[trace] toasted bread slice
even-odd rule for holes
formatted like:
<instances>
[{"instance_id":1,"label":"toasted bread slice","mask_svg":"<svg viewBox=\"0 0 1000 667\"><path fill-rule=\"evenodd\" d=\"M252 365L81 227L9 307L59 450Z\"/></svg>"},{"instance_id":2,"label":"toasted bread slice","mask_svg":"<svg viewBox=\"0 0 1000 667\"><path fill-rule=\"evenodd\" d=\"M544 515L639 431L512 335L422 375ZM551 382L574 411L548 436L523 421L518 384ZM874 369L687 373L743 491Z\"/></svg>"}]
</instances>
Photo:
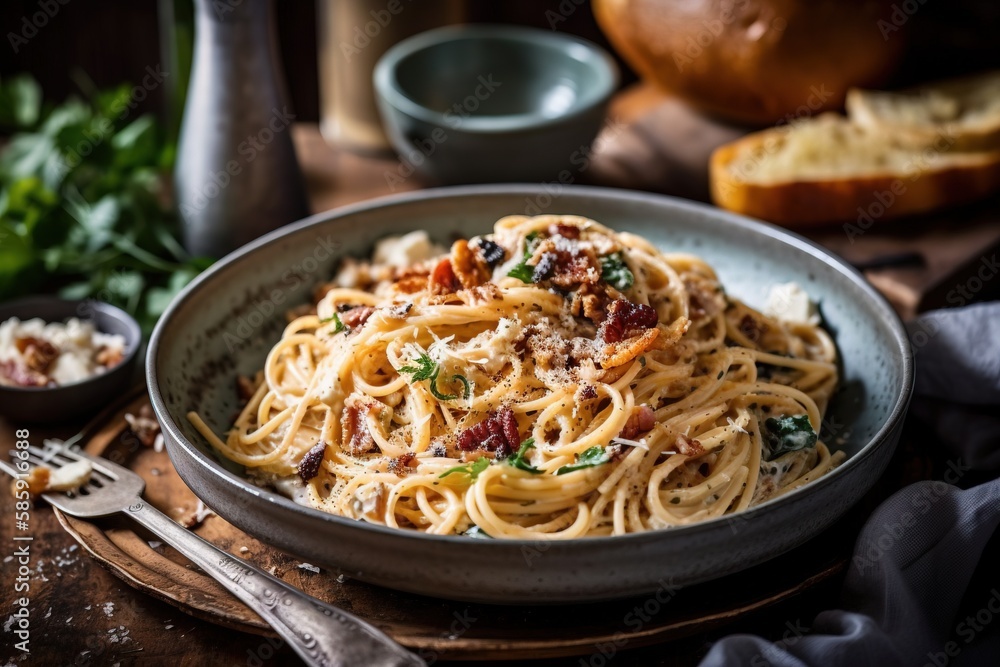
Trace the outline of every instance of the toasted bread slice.
<instances>
[{"instance_id":1,"label":"toasted bread slice","mask_svg":"<svg viewBox=\"0 0 1000 667\"><path fill-rule=\"evenodd\" d=\"M794 225L895 217L979 199L1000 190L1000 151L976 152L954 152L947 136L915 148L910 141L853 124L841 115L825 114L813 119L754 133L716 149L710 160L710 184L714 203L726 209L778 223Z\"/></svg>"},{"instance_id":2,"label":"toasted bread slice","mask_svg":"<svg viewBox=\"0 0 1000 667\"><path fill-rule=\"evenodd\" d=\"M846 106L850 119L857 124L878 131L888 131L919 146L943 135L954 140L952 150L983 151L1000 149L1000 70L977 75L931 84L897 92L887 92L852 89L847 93Z\"/></svg>"}]
</instances>

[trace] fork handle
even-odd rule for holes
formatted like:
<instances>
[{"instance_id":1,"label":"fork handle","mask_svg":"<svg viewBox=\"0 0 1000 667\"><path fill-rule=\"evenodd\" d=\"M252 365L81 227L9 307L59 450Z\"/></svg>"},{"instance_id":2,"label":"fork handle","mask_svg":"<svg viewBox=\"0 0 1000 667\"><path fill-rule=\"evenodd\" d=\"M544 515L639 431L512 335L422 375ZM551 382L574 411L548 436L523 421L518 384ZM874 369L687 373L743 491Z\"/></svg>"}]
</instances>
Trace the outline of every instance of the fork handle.
<instances>
[{"instance_id":1,"label":"fork handle","mask_svg":"<svg viewBox=\"0 0 1000 667\"><path fill-rule=\"evenodd\" d=\"M214 578L259 615L286 641L307 664L325 666L346 665L365 665L418 667L427 665L422 659L404 649L382 632L363 620L311 597L247 562L233 556L187 530L144 501L138 499L124 512L176 549Z\"/></svg>"}]
</instances>

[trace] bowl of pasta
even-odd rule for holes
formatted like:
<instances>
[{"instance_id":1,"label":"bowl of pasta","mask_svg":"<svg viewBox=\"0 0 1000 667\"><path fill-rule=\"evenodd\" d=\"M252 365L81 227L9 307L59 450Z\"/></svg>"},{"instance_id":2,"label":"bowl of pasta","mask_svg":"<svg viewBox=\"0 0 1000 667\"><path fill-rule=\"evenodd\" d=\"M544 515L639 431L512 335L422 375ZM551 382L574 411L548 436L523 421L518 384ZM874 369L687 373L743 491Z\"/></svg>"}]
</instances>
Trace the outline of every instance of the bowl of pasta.
<instances>
[{"instance_id":1,"label":"bowl of pasta","mask_svg":"<svg viewBox=\"0 0 1000 667\"><path fill-rule=\"evenodd\" d=\"M882 474L898 439L912 384L912 358L904 328L884 299L852 268L819 247L787 231L694 203L656 195L598 188L494 185L425 190L325 212L262 238L227 256L185 289L161 319L150 341L146 378L171 459L185 482L211 509L244 531L299 557L390 588L445 598L497 603L558 602L609 599L653 592L665 581L681 586L724 576L771 559L817 535L860 499Z\"/></svg>"}]
</instances>

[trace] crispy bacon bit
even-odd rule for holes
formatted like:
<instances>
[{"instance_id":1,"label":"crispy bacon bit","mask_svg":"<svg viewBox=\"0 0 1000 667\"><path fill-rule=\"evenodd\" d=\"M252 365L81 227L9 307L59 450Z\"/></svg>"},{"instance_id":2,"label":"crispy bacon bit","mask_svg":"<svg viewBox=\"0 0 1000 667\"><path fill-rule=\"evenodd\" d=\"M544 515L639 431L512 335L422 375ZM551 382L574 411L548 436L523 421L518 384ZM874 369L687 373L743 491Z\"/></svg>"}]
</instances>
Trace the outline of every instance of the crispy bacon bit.
<instances>
[{"instance_id":1,"label":"crispy bacon bit","mask_svg":"<svg viewBox=\"0 0 1000 667\"><path fill-rule=\"evenodd\" d=\"M480 259L477 253L473 251L466 240L461 239L452 244L451 256L452 268L463 288L469 289L487 282L491 278L487 267Z\"/></svg>"},{"instance_id":2,"label":"crispy bacon bit","mask_svg":"<svg viewBox=\"0 0 1000 667\"><path fill-rule=\"evenodd\" d=\"M430 281L430 293L437 295L451 294L461 288L461 284L454 272L451 260L447 257L438 262L433 271Z\"/></svg>"},{"instance_id":3,"label":"crispy bacon bit","mask_svg":"<svg viewBox=\"0 0 1000 667\"><path fill-rule=\"evenodd\" d=\"M596 388L592 385L584 385L579 391L579 399L582 401L586 401L596 399L598 396Z\"/></svg>"},{"instance_id":4,"label":"crispy bacon bit","mask_svg":"<svg viewBox=\"0 0 1000 667\"><path fill-rule=\"evenodd\" d=\"M429 280L427 276L414 275L402 277L394 286L400 293L407 294L413 294L427 289Z\"/></svg>"},{"instance_id":5,"label":"crispy bacon bit","mask_svg":"<svg viewBox=\"0 0 1000 667\"><path fill-rule=\"evenodd\" d=\"M533 283L538 283L547 278L553 273L559 256L554 252L547 252L542 254L534 268L532 279Z\"/></svg>"},{"instance_id":6,"label":"crispy bacon bit","mask_svg":"<svg viewBox=\"0 0 1000 667\"><path fill-rule=\"evenodd\" d=\"M127 412L124 417L128 425L129 429L138 439L143 446L148 447L154 447L156 439L160 432L160 427L149 404L143 404L140 408L137 416Z\"/></svg>"},{"instance_id":7,"label":"crispy bacon bit","mask_svg":"<svg viewBox=\"0 0 1000 667\"><path fill-rule=\"evenodd\" d=\"M573 293L573 297L570 307L570 312L577 317L585 317L595 324L599 324L606 317L605 306L608 299L607 293L597 285L589 284L584 284Z\"/></svg>"},{"instance_id":8,"label":"crispy bacon bit","mask_svg":"<svg viewBox=\"0 0 1000 667\"><path fill-rule=\"evenodd\" d=\"M344 312L340 316L341 322L346 326L353 329L362 326L375 311L374 307L366 306L356 306Z\"/></svg>"},{"instance_id":9,"label":"crispy bacon bit","mask_svg":"<svg viewBox=\"0 0 1000 667\"><path fill-rule=\"evenodd\" d=\"M123 352L122 348L111 348L107 346L101 346L98 350L95 356L95 361L99 364L109 369L119 364L123 358Z\"/></svg>"},{"instance_id":10,"label":"crispy bacon bit","mask_svg":"<svg viewBox=\"0 0 1000 667\"><path fill-rule=\"evenodd\" d=\"M413 307L413 303L400 303L384 309L385 315L392 319L405 319L408 314Z\"/></svg>"},{"instance_id":11,"label":"crispy bacon bit","mask_svg":"<svg viewBox=\"0 0 1000 667\"><path fill-rule=\"evenodd\" d=\"M52 363L59 355L58 349L48 341L33 337L22 337L15 339L15 346L24 358L27 368L43 374L47 373Z\"/></svg>"},{"instance_id":12,"label":"crispy bacon bit","mask_svg":"<svg viewBox=\"0 0 1000 667\"><path fill-rule=\"evenodd\" d=\"M698 457L706 452L699 440L691 438L685 435L679 435L676 440L675 447L680 454L691 457Z\"/></svg>"},{"instance_id":13,"label":"crispy bacon bit","mask_svg":"<svg viewBox=\"0 0 1000 667\"><path fill-rule=\"evenodd\" d=\"M551 236L561 236L567 239L575 240L580 238L581 231L579 227L562 223L552 223L548 229L548 234Z\"/></svg>"},{"instance_id":14,"label":"crispy bacon bit","mask_svg":"<svg viewBox=\"0 0 1000 667\"><path fill-rule=\"evenodd\" d=\"M521 441L517 422L512 409L508 407L504 407L495 412L491 411L486 419L460 433L458 437L458 448L464 451L479 449L495 452L496 458L501 459L508 457L519 447Z\"/></svg>"},{"instance_id":15,"label":"crispy bacon bit","mask_svg":"<svg viewBox=\"0 0 1000 667\"><path fill-rule=\"evenodd\" d=\"M319 471L326 452L327 444L321 440L305 454L299 463L297 470L299 476L305 483L316 477Z\"/></svg>"},{"instance_id":16,"label":"crispy bacon bit","mask_svg":"<svg viewBox=\"0 0 1000 667\"><path fill-rule=\"evenodd\" d=\"M13 360L0 362L0 373L16 386L27 387L42 387L54 384L48 377L43 374L25 367Z\"/></svg>"},{"instance_id":17,"label":"crispy bacon bit","mask_svg":"<svg viewBox=\"0 0 1000 667\"><path fill-rule=\"evenodd\" d=\"M348 445L352 455L359 456L377 449L377 445L368 428L367 415L378 410L380 406L375 402L351 401L345 408L342 420L342 429L344 440Z\"/></svg>"},{"instance_id":18,"label":"crispy bacon bit","mask_svg":"<svg viewBox=\"0 0 1000 667\"><path fill-rule=\"evenodd\" d=\"M490 240L480 238L477 243L476 247L479 251L482 261L491 268L495 267L503 261L506 256L506 252L502 246Z\"/></svg>"},{"instance_id":19,"label":"crispy bacon bit","mask_svg":"<svg viewBox=\"0 0 1000 667\"><path fill-rule=\"evenodd\" d=\"M657 325L658 319L656 312L652 307L642 304L636 304L626 299L619 299L612 302L607 309L607 317L601 324L598 335L606 343L613 344L634 336L641 334L643 329L651 329Z\"/></svg>"},{"instance_id":20,"label":"crispy bacon bit","mask_svg":"<svg viewBox=\"0 0 1000 667\"><path fill-rule=\"evenodd\" d=\"M392 458L388 464L388 471L399 476L405 476L419 465L413 453L407 453L398 457Z\"/></svg>"},{"instance_id":21,"label":"crispy bacon bit","mask_svg":"<svg viewBox=\"0 0 1000 667\"><path fill-rule=\"evenodd\" d=\"M758 321L752 314L748 313L743 316L740 322L739 327L740 332L752 342L756 343L760 341L763 334L767 332L768 328L766 324Z\"/></svg>"},{"instance_id":22,"label":"crispy bacon bit","mask_svg":"<svg viewBox=\"0 0 1000 667\"><path fill-rule=\"evenodd\" d=\"M656 425L655 415L650 406L643 404L634 408L632 413L619 435L622 438L631 440L640 434L650 430Z\"/></svg>"}]
</instances>

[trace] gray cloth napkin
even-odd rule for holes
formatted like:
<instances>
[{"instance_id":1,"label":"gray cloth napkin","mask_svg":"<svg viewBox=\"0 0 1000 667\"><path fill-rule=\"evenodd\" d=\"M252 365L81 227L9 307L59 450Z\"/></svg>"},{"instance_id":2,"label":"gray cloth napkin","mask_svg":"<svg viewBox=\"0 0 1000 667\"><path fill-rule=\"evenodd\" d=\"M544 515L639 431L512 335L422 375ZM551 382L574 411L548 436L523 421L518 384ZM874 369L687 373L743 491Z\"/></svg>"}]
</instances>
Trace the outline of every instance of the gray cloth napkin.
<instances>
[{"instance_id":1,"label":"gray cloth napkin","mask_svg":"<svg viewBox=\"0 0 1000 667\"><path fill-rule=\"evenodd\" d=\"M857 541L852 562L844 584L841 609L821 612L807 631L791 623L779 642L749 635L731 635L713 645L701 667L720 665L858 667L866 665L891 666L1000 665L1000 591L968 587L985 548L1000 523L1000 478L962 491L957 485L970 470L995 474L1000 465L1000 304L994 303L927 313L908 325L916 357L916 383L909 417L929 424L951 455L943 481L924 481L904 488L885 501L868 520Z\"/></svg>"}]
</instances>

